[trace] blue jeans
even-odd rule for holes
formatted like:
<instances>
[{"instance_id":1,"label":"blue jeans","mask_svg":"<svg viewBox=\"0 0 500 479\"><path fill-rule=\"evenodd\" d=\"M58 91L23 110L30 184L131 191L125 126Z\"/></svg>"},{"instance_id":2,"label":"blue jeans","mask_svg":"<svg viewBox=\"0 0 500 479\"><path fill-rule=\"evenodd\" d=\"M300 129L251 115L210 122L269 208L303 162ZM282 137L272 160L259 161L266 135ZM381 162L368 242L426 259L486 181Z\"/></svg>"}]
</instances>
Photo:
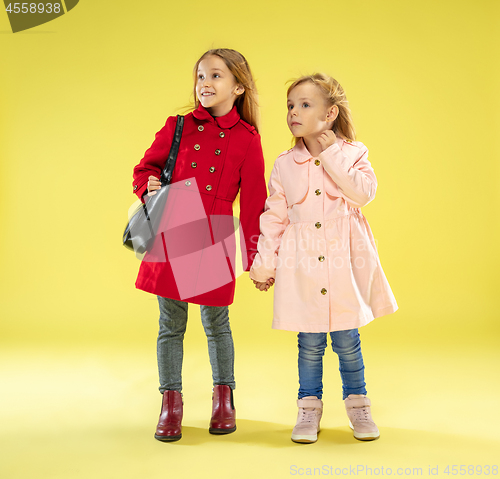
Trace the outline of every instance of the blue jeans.
<instances>
[{"instance_id":1,"label":"blue jeans","mask_svg":"<svg viewBox=\"0 0 500 479\"><path fill-rule=\"evenodd\" d=\"M159 325L159 333L157 341L157 355L161 393L167 390L182 391L183 340L187 324L188 303L158 296L160 312ZM201 319L207 337L209 356L212 369L213 385L229 385L231 389L235 389L234 372L234 348L228 313L228 307L200 306Z\"/></svg>"},{"instance_id":2,"label":"blue jeans","mask_svg":"<svg viewBox=\"0 0 500 479\"><path fill-rule=\"evenodd\" d=\"M300 333L298 335L298 348L299 390L298 399L309 396L315 396L321 399L323 391L323 357L327 342L327 333ZM343 400L351 394L366 394L364 375L364 367L359 334L357 329L330 332L333 351L337 353L339 358L339 368L341 376L343 389Z\"/></svg>"}]
</instances>

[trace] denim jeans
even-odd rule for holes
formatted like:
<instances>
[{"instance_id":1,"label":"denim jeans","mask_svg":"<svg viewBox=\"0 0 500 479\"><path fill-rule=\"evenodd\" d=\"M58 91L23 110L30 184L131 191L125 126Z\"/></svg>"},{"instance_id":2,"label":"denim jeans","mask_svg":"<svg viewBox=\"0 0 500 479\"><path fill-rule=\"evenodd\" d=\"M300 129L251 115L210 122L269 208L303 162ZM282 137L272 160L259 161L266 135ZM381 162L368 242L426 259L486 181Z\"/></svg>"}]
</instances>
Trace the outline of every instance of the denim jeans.
<instances>
[{"instance_id":1,"label":"denim jeans","mask_svg":"<svg viewBox=\"0 0 500 479\"><path fill-rule=\"evenodd\" d=\"M182 382L183 342L187 324L188 303L158 296L160 312L159 325L159 333L157 341L157 355L161 393L167 390L182 391ZM212 369L213 385L229 385L231 389L235 389L234 372L234 349L232 335L229 322L228 307L200 306L201 319L207 337L209 356Z\"/></svg>"},{"instance_id":2,"label":"denim jeans","mask_svg":"<svg viewBox=\"0 0 500 479\"><path fill-rule=\"evenodd\" d=\"M308 396L315 396L321 399L323 391L323 357L327 342L327 333L300 333L298 335L298 348L299 390L298 399ZM358 329L347 330L330 332L333 351L337 353L339 358L339 368L341 376L343 389L343 400L351 394L366 394L364 375L364 366Z\"/></svg>"}]
</instances>

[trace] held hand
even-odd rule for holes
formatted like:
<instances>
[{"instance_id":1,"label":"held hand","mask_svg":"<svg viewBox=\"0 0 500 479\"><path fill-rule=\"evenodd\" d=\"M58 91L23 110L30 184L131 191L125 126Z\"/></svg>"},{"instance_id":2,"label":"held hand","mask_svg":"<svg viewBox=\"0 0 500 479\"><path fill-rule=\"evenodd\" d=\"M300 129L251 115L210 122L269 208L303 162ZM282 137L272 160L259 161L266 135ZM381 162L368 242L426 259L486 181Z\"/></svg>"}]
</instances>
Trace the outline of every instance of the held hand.
<instances>
[{"instance_id":1,"label":"held hand","mask_svg":"<svg viewBox=\"0 0 500 479\"><path fill-rule=\"evenodd\" d=\"M317 140L320 144L323 152L325 150L336 142L336 136L333 130L325 130L318 138Z\"/></svg>"},{"instance_id":2,"label":"held hand","mask_svg":"<svg viewBox=\"0 0 500 479\"><path fill-rule=\"evenodd\" d=\"M266 291L266 293L269 289L273 285L275 281L274 278L270 278L265 282L260 282L253 280L252 280L254 283L257 289L258 289L261 291Z\"/></svg>"},{"instance_id":3,"label":"held hand","mask_svg":"<svg viewBox=\"0 0 500 479\"><path fill-rule=\"evenodd\" d=\"M153 176L149 176L148 181L148 196L152 196L156 194L156 190L160 189L161 187L161 183L158 178L157 178Z\"/></svg>"}]
</instances>

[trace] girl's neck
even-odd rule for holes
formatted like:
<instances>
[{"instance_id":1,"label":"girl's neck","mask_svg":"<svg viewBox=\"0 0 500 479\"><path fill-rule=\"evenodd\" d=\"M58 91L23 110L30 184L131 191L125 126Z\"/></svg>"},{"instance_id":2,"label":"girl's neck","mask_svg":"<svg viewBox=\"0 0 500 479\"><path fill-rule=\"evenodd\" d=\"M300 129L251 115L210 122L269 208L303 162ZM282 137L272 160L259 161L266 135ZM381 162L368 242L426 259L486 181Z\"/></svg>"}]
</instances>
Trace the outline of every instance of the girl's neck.
<instances>
[{"instance_id":1,"label":"girl's neck","mask_svg":"<svg viewBox=\"0 0 500 479\"><path fill-rule=\"evenodd\" d=\"M303 138L303 141L305 146L308 151L312 156L313 157L317 158L322 151L322 149L320 143L318 142L316 138Z\"/></svg>"},{"instance_id":2,"label":"girl's neck","mask_svg":"<svg viewBox=\"0 0 500 479\"><path fill-rule=\"evenodd\" d=\"M207 111L214 117L221 117L226 115L232 111L234 104L229 107L226 106L224 109L224 107L218 108L217 107L211 108L207 108Z\"/></svg>"}]
</instances>

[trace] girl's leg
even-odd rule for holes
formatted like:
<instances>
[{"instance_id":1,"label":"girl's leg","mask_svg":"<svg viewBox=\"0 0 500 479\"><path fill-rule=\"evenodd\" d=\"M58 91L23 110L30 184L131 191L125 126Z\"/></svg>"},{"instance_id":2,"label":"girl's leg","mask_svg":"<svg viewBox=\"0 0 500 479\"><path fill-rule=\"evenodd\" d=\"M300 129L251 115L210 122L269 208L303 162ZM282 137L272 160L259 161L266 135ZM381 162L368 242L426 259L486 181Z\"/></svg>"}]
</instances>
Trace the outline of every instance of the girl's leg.
<instances>
[{"instance_id":1,"label":"girl's leg","mask_svg":"<svg viewBox=\"0 0 500 479\"><path fill-rule=\"evenodd\" d=\"M343 390L343 399L345 399L351 394L361 394L366 395L366 390L365 386L363 357L362 356L359 333L357 329L351 329L353 330L335 331L330 333L332 342L332 350L337 353L339 358L339 368L342 380Z\"/></svg>"},{"instance_id":2,"label":"girl's leg","mask_svg":"<svg viewBox=\"0 0 500 479\"><path fill-rule=\"evenodd\" d=\"M158 296L160 310L159 327L159 333L157 341L157 356L159 373L160 385L159 389L162 394L168 390L182 391L182 380L181 376L183 356L183 340L186 329L187 319L188 304L184 302Z\"/></svg>"},{"instance_id":3,"label":"girl's leg","mask_svg":"<svg viewBox=\"0 0 500 479\"><path fill-rule=\"evenodd\" d=\"M204 329L207 337L208 347L214 385L226 385L230 386L231 390L235 388L234 371L234 348L231 330L229 322L228 307L200 306L201 318Z\"/></svg>"},{"instance_id":4,"label":"girl's leg","mask_svg":"<svg viewBox=\"0 0 500 479\"><path fill-rule=\"evenodd\" d=\"M310 396L315 396L319 399L322 399L323 385L322 381L323 371L323 356L327 344L326 337L326 333L304 333L300 332L298 335L298 350L299 389L298 400Z\"/></svg>"}]
</instances>

